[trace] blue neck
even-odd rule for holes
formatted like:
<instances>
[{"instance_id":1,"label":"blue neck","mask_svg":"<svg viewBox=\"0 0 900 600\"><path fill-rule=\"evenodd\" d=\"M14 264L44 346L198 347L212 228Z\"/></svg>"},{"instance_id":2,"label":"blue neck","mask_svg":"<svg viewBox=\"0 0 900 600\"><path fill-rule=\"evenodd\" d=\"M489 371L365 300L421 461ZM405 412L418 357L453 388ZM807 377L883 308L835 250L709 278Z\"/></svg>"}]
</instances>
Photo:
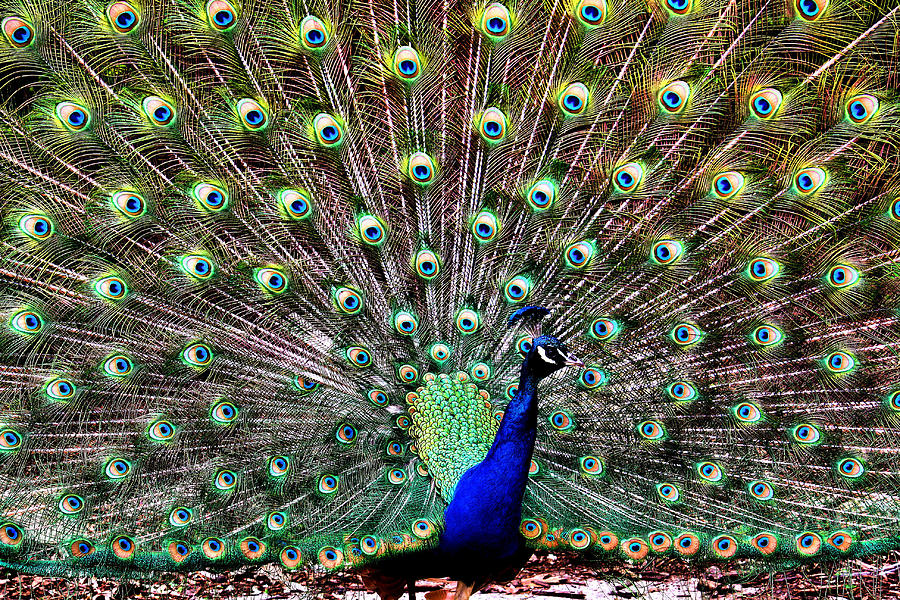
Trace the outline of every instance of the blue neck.
<instances>
[{"instance_id":1,"label":"blue neck","mask_svg":"<svg viewBox=\"0 0 900 600\"><path fill-rule=\"evenodd\" d=\"M517 393L508 405L493 443L484 460L465 472L456 486L454 495L445 512L445 525L437 551L452 572L461 574L488 567L492 564L506 564L528 554L519 531L521 520L521 509L536 437L538 377L531 372L527 360L523 364Z\"/></svg>"}]
</instances>

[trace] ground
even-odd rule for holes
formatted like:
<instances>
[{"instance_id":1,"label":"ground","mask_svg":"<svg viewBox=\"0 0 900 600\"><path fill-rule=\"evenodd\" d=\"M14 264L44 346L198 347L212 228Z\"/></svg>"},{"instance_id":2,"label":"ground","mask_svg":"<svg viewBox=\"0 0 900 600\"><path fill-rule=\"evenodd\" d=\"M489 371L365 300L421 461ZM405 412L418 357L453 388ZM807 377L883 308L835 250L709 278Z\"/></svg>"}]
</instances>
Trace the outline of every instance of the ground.
<instances>
[{"instance_id":1,"label":"ground","mask_svg":"<svg viewBox=\"0 0 900 600\"><path fill-rule=\"evenodd\" d=\"M566 556L543 554L534 558L517 578L505 586L491 586L472 600L729 600L733 599L818 600L900 600L900 553L866 561L854 560L836 564L810 565L781 573L752 575L714 565L699 569L678 560L653 560L640 565L603 565L592 567L572 563ZM300 600L310 597L310 577L302 573L287 574L278 567L269 566L255 569L246 568L229 574L198 573L186 575L163 575L151 581L133 582L87 578L69 580L33 576L0 569L0 599L127 600L199 599L258 600ZM314 579L320 600L376 600L375 596L366 592L356 576L342 574ZM419 582L419 599L441 600L453 587L445 580L424 580Z\"/></svg>"}]
</instances>

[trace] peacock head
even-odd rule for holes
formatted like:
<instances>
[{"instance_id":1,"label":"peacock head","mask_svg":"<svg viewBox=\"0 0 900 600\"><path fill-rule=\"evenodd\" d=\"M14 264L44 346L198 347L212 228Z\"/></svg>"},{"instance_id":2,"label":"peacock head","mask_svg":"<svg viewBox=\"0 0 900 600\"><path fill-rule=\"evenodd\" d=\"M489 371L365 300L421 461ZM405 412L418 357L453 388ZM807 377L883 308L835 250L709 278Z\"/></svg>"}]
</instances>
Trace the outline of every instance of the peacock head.
<instances>
[{"instance_id":1,"label":"peacock head","mask_svg":"<svg viewBox=\"0 0 900 600\"><path fill-rule=\"evenodd\" d=\"M531 348L525 358L523 365L523 370L532 372L538 379L542 379L567 366L573 366L579 368L584 368L584 363L567 349L566 345L556 338L548 335L541 335L533 340Z\"/></svg>"}]
</instances>

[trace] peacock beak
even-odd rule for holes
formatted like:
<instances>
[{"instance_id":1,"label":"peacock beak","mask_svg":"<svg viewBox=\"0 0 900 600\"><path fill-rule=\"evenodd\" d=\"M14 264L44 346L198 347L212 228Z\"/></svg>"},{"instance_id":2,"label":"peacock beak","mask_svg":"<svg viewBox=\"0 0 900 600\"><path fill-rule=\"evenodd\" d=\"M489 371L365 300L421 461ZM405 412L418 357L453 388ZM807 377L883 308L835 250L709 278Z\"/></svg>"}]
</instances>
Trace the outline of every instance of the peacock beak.
<instances>
[{"instance_id":1,"label":"peacock beak","mask_svg":"<svg viewBox=\"0 0 900 600\"><path fill-rule=\"evenodd\" d=\"M584 368L585 366L584 362L579 359L578 357L571 353L566 353L565 364L567 366L572 366L576 367L580 369Z\"/></svg>"}]
</instances>

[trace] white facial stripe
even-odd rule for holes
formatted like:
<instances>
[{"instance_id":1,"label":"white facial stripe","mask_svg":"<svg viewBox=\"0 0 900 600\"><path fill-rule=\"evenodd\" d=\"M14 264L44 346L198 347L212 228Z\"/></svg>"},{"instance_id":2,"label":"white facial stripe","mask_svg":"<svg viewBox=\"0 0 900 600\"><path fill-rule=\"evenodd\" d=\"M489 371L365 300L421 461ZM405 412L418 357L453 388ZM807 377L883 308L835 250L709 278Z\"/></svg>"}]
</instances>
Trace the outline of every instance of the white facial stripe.
<instances>
[{"instance_id":1,"label":"white facial stripe","mask_svg":"<svg viewBox=\"0 0 900 600\"><path fill-rule=\"evenodd\" d=\"M538 346L537 351L542 360L548 363L553 364L558 364L557 361L551 358L547 355L546 350L543 346Z\"/></svg>"}]
</instances>

